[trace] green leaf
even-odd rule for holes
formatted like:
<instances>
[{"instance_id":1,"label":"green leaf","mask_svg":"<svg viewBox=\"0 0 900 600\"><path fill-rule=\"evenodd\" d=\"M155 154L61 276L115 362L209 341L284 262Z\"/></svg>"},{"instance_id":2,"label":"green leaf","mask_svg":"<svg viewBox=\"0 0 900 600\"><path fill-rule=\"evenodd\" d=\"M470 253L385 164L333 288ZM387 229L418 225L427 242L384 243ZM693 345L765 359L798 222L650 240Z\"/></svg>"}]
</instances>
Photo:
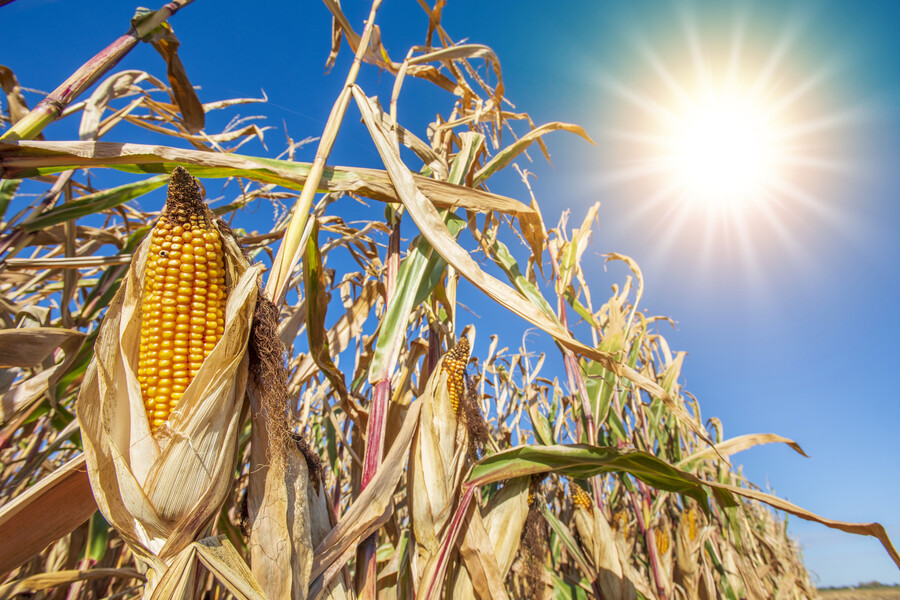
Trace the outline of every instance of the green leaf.
<instances>
[{"instance_id":1,"label":"green leaf","mask_svg":"<svg viewBox=\"0 0 900 600\"><path fill-rule=\"evenodd\" d=\"M549 422L546 417L542 414L536 404L533 404L528 407L528 412L531 419L533 429L537 440L539 444L547 446L554 444L554 440L552 430Z\"/></svg>"},{"instance_id":2,"label":"green leaf","mask_svg":"<svg viewBox=\"0 0 900 600\"><path fill-rule=\"evenodd\" d=\"M21 179L11 179L7 180L0 180L0 219L2 219L21 182Z\"/></svg>"},{"instance_id":3,"label":"green leaf","mask_svg":"<svg viewBox=\"0 0 900 600\"><path fill-rule=\"evenodd\" d=\"M443 278L447 262L435 251L423 236L419 235L413 240L406 258L401 263L394 293L381 320L373 358L369 368L369 379L372 384L389 377L406 337L405 333L410 315L414 308L428 297ZM456 237L465 226L465 221L448 211L444 218L450 234Z\"/></svg>"},{"instance_id":4,"label":"green leaf","mask_svg":"<svg viewBox=\"0 0 900 600\"><path fill-rule=\"evenodd\" d=\"M552 472L575 478L587 478L603 473L618 472L631 474L654 488L687 495L695 499L708 513L707 490L710 484L665 462L652 454L633 449L621 449L583 444L549 446L522 446L484 458L475 465L468 480L468 485L482 485L515 477ZM736 505L731 494L715 494L728 505Z\"/></svg>"},{"instance_id":5,"label":"green leaf","mask_svg":"<svg viewBox=\"0 0 900 600\"><path fill-rule=\"evenodd\" d=\"M562 326L552 308L535 285L528 280L522 273L518 263L509 251L507 246L498 240L494 240L491 246L493 260L506 274L512 285L556 324L562 329Z\"/></svg>"},{"instance_id":6,"label":"green leaf","mask_svg":"<svg viewBox=\"0 0 900 600\"><path fill-rule=\"evenodd\" d=\"M307 312L306 326L310 354L316 363L342 398L346 398L347 392L343 374L336 366L332 360L327 337L327 330L325 326L325 318L329 299L318 239L318 221L314 219L312 223L312 231L308 239L303 265L304 286L306 293L305 304Z\"/></svg>"},{"instance_id":7,"label":"green leaf","mask_svg":"<svg viewBox=\"0 0 900 600\"><path fill-rule=\"evenodd\" d=\"M551 529L574 559L581 569L584 575L588 576L589 579L596 579L597 574L591 564L581 550L579 545L570 531L546 506L542 506L541 510Z\"/></svg>"},{"instance_id":8,"label":"green leaf","mask_svg":"<svg viewBox=\"0 0 900 600\"><path fill-rule=\"evenodd\" d=\"M85 549L85 558L93 560L95 564L100 562L104 558L107 549L109 525L100 512L96 511L90 519L88 537L87 543Z\"/></svg>"},{"instance_id":9,"label":"green leaf","mask_svg":"<svg viewBox=\"0 0 900 600\"><path fill-rule=\"evenodd\" d=\"M77 200L60 205L31 220L22 223L21 228L27 232L34 232L61 223L98 213L104 210L118 206L152 191L166 184L169 179L169 175L159 175L140 181L112 188L82 197Z\"/></svg>"}]
</instances>

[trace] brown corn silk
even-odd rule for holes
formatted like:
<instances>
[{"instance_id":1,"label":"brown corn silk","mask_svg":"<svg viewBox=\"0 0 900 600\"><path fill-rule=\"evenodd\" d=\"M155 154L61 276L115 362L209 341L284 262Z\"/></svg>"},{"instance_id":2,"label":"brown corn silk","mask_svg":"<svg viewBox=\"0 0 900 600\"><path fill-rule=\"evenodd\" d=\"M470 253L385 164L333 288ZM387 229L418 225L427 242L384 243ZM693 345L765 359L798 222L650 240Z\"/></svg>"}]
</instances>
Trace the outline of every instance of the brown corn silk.
<instances>
[{"instance_id":1,"label":"brown corn silk","mask_svg":"<svg viewBox=\"0 0 900 600\"><path fill-rule=\"evenodd\" d=\"M138 374L143 399L153 431L158 429L169 417L205 359L212 351L224 332L224 314L226 302L224 259L221 238L202 199L198 184L185 169L176 166L171 177L165 210L152 232L142 297L141 334Z\"/></svg>"},{"instance_id":2,"label":"brown corn silk","mask_svg":"<svg viewBox=\"0 0 900 600\"><path fill-rule=\"evenodd\" d=\"M152 248L152 239L145 240L136 252L131 265L99 329L94 356L86 372L76 405L91 486L97 505L107 521L117 529L139 560L147 565L148 595L161 583L168 590L168 582L183 579L179 574L168 573L169 568L195 568L182 552L204 553L193 543L205 536L232 487L248 369L247 347L262 265L250 266L233 237L219 229L224 255L224 283L227 296L222 334L194 374L164 426L152 431L137 373L140 357L143 294Z\"/></svg>"}]
</instances>

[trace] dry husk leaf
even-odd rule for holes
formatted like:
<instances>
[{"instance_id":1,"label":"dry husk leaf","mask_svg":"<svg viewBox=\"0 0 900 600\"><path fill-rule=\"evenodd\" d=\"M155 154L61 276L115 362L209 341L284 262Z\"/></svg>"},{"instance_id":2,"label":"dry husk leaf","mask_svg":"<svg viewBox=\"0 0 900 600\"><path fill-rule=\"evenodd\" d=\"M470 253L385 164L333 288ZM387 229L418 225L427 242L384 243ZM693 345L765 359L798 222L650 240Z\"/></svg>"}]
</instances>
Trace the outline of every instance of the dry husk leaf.
<instances>
[{"instance_id":1,"label":"dry husk leaf","mask_svg":"<svg viewBox=\"0 0 900 600\"><path fill-rule=\"evenodd\" d=\"M90 482L97 504L104 517L117 529L139 559L148 564L148 593L184 550L190 552L191 544L204 536L232 486L248 365L247 346L262 265L250 266L231 235L221 231L225 256L227 299L224 334L189 385L167 424L152 435L136 374L140 336L141 298L150 242L149 238L141 245L98 333L94 358L88 368L76 403Z\"/></svg>"},{"instance_id":2,"label":"dry husk leaf","mask_svg":"<svg viewBox=\"0 0 900 600\"><path fill-rule=\"evenodd\" d=\"M429 563L438 556L442 539L457 506L460 483L464 474L468 444L468 431L451 406L448 384L448 374L444 372L443 365L447 356L439 360L427 382L421 398L421 416L411 451L411 463L409 471L409 502L411 519L415 536L415 548L411 558L412 571L415 582L421 582L424 574L429 571Z\"/></svg>"},{"instance_id":3,"label":"dry husk leaf","mask_svg":"<svg viewBox=\"0 0 900 600\"><path fill-rule=\"evenodd\" d=\"M579 506L575 508L574 517L576 528L589 555L598 573L598 582L604 597L613 600L633 600L638 597L633 583L626 575L624 565L628 565L628 557L620 556L614 533L604 515L597 509L589 510Z\"/></svg>"},{"instance_id":4,"label":"dry husk leaf","mask_svg":"<svg viewBox=\"0 0 900 600\"><path fill-rule=\"evenodd\" d=\"M255 413L251 435L252 448L250 464L251 478L258 477L257 481L251 480L248 492L248 511L251 528L249 544L251 563L254 575L270 598L292 598L305 597L309 586L309 578L313 557L313 545L311 541L309 505L308 500L309 474L307 464L301 452L291 444L286 447L283 456L275 457L267 427L262 422L262 415Z\"/></svg>"},{"instance_id":5,"label":"dry husk leaf","mask_svg":"<svg viewBox=\"0 0 900 600\"><path fill-rule=\"evenodd\" d=\"M529 477L521 477L509 481L489 502L483 510L475 506L475 511L479 511L484 515L481 519L489 541L495 565L482 565L482 570L489 571L491 567L495 567L501 584L501 589L478 589L478 596L482 598L499 597L502 590L502 583L505 579L519 550L522 532L528 512ZM458 571L453 587L453 597L461 599L475 597L476 590L470 576L471 560L464 561L466 568ZM461 553L465 559L467 548L476 546L477 541L470 523L462 543Z\"/></svg>"},{"instance_id":6,"label":"dry husk leaf","mask_svg":"<svg viewBox=\"0 0 900 600\"><path fill-rule=\"evenodd\" d=\"M681 585L690 597L695 597L698 593L700 578L701 548L707 532L702 526L700 512L695 505L690 505L681 515L675 534L675 581Z\"/></svg>"},{"instance_id":7,"label":"dry husk leaf","mask_svg":"<svg viewBox=\"0 0 900 600\"><path fill-rule=\"evenodd\" d=\"M320 476L316 478L311 478L306 488L310 517L310 526L312 546L316 547L321 543L336 524L333 511L329 504L325 489ZM340 573L326 586L320 598L327 600L346 600L356 598L346 569L342 569Z\"/></svg>"}]
</instances>

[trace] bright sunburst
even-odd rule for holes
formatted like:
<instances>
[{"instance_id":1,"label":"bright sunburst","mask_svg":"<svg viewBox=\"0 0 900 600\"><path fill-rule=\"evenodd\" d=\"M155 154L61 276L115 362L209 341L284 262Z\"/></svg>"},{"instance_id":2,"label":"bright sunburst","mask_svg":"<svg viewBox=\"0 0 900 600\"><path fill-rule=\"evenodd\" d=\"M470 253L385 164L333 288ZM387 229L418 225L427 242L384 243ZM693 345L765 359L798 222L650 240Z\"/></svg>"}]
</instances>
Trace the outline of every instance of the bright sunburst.
<instances>
[{"instance_id":1,"label":"bright sunburst","mask_svg":"<svg viewBox=\"0 0 900 600\"><path fill-rule=\"evenodd\" d=\"M680 254L679 261L710 267L726 261L755 283L765 277L765 265L786 260L800 264L812 234L821 237L824 223L844 218L827 197L849 168L841 147L849 138L845 127L860 116L852 109L834 109L838 63L802 51L804 44L811 48L798 21L776 27L723 12L713 16L707 11L701 28L699 14L680 14L681 19L661 18L656 27L643 21L631 32L632 49L619 71L604 70L597 81L603 91L604 141L609 159L600 177L618 198L628 199L629 231L647 238L656 255L649 258L667 263L675 251Z\"/></svg>"},{"instance_id":2,"label":"bright sunburst","mask_svg":"<svg viewBox=\"0 0 900 600\"><path fill-rule=\"evenodd\" d=\"M686 200L721 207L736 208L765 196L779 175L779 159L778 134L764 107L741 97L737 92L710 94L673 115L668 139L662 144L668 151L669 175Z\"/></svg>"}]
</instances>

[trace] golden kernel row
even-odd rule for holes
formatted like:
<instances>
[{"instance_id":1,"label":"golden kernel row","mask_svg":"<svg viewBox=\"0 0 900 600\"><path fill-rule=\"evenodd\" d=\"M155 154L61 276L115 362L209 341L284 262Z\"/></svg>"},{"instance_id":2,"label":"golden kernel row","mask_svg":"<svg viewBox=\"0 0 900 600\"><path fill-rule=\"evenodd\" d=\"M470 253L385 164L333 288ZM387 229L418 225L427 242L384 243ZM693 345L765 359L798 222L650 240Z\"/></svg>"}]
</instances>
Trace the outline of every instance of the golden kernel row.
<instances>
[{"instance_id":1,"label":"golden kernel row","mask_svg":"<svg viewBox=\"0 0 900 600\"><path fill-rule=\"evenodd\" d=\"M469 357L470 349L468 339L462 336L458 343L445 355L442 368L442 373L448 373L447 381L448 391L452 408L455 414L457 412L461 396L465 392L464 381L464 377Z\"/></svg>"},{"instance_id":2,"label":"golden kernel row","mask_svg":"<svg viewBox=\"0 0 900 600\"><path fill-rule=\"evenodd\" d=\"M194 215L182 220L178 214L163 216L153 231L143 290L141 340L138 374L145 406L154 430L166 421L195 375L224 332L225 289L222 247L218 234L204 216Z\"/></svg>"}]
</instances>

